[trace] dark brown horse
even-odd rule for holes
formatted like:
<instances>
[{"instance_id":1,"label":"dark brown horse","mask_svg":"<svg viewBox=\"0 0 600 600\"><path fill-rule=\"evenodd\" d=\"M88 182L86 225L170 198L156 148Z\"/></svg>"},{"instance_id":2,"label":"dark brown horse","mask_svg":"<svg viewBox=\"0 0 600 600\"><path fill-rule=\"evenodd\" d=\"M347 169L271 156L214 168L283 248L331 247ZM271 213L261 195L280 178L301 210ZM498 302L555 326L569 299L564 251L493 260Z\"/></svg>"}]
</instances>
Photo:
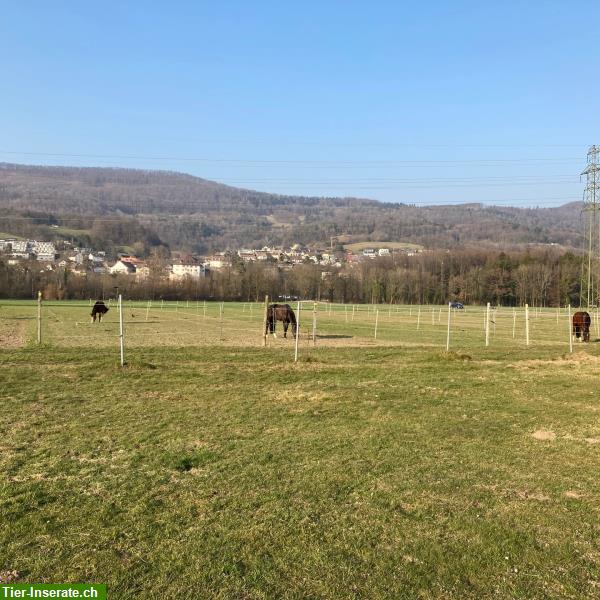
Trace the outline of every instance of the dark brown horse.
<instances>
[{"instance_id":1,"label":"dark brown horse","mask_svg":"<svg viewBox=\"0 0 600 600\"><path fill-rule=\"evenodd\" d=\"M574 314L572 318L572 328L573 334L579 341L590 342L590 332L591 318L589 312L579 311Z\"/></svg>"},{"instance_id":2,"label":"dark brown horse","mask_svg":"<svg viewBox=\"0 0 600 600\"><path fill-rule=\"evenodd\" d=\"M289 325L292 324L292 332L295 339L297 331L297 323L295 314L292 308L287 304L270 304L267 309L267 324L265 333L269 332L275 336L275 331L276 321L282 321L284 329L284 338L287 337L287 333Z\"/></svg>"},{"instance_id":3,"label":"dark brown horse","mask_svg":"<svg viewBox=\"0 0 600 600\"><path fill-rule=\"evenodd\" d=\"M102 321L102 317L108 312L109 308L105 305L103 301L96 301L93 307L91 312L92 322L96 322L97 318L99 323Z\"/></svg>"}]
</instances>

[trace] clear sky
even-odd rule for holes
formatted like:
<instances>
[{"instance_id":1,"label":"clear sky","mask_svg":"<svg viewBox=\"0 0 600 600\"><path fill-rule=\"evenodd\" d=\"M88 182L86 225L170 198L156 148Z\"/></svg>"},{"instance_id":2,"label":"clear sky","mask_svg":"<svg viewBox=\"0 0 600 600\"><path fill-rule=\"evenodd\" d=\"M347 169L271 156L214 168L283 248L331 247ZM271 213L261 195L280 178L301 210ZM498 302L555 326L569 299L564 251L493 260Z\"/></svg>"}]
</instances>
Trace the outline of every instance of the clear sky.
<instances>
[{"instance_id":1,"label":"clear sky","mask_svg":"<svg viewBox=\"0 0 600 600\"><path fill-rule=\"evenodd\" d=\"M0 23L0 161L30 163L175 169L242 187L282 193L356 196L419 204L480 201L529 206L555 205L581 198L580 171L584 169L587 147L600 141L600 80L598 76L600 1L408 2L73 2L3 2Z\"/></svg>"}]
</instances>

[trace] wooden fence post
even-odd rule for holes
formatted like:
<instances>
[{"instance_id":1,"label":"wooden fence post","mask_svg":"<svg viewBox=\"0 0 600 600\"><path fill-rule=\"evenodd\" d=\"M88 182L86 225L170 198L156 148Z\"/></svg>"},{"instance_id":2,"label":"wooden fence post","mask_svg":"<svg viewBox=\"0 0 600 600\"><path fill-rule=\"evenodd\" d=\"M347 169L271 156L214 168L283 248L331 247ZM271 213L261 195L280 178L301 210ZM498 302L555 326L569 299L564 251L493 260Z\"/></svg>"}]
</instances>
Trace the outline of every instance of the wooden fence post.
<instances>
[{"instance_id":1,"label":"wooden fence post","mask_svg":"<svg viewBox=\"0 0 600 600\"><path fill-rule=\"evenodd\" d=\"M377 337L378 321L379 311L380 310L376 309L375 318L374 338L376 341Z\"/></svg>"},{"instance_id":2,"label":"wooden fence post","mask_svg":"<svg viewBox=\"0 0 600 600\"><path fill-rule=\"evenodd\" d=\"M419 305L418 309L417 318L417 330L421 329L420 328L420 322L421 312L421 308Z\"/></svg>"},{"instance_id":3,"label":"wooden fence post","mask_svg":"<svg viewBox=\"0 0 600 600\"><path fill-rule=\"evenodd\" d=\"M529 308L528 304L525 304L525 322L526 342L526 346L529 346Z\"/></svg>"},{"instance_id":4,"label":"wooden fence post","mask_svg":"<svg viewBox=\"0 0 600 600\"><path fill-rule=\"evenodd\" d=\"M486 307L485 320L485 346L488 347L489 345L489 333L490 311L490 303L488 302Z\"/></svg>"}]
</instances>

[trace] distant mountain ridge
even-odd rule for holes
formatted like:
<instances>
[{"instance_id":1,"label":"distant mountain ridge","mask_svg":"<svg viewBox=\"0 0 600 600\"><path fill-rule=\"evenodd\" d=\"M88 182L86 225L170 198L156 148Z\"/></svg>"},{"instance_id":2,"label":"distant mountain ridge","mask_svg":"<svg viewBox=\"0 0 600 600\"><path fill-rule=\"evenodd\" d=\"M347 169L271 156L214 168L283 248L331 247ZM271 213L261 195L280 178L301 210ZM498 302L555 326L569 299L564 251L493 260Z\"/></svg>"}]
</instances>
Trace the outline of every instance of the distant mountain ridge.
<instances>
[{"instance_id":1,"label":"distant mountain ridge","mask_svg":"<svg viewBox=\"0 0 600 600\"><path fill-rule=\"evenodd\" d=\"M581 203L572 203L556 208L524 208L489 206L473 204L416 207L405 204L385 203L367 199L279 195L237 188L179 172L97 167L64 167L24 165L0 163L0 207L6 216L0 218L0 231L6 231L9 221L14 229L18 217L36 216L56 219L64 225L75 224L74 229L86 230L110 219L134 219L139 226L175 249L197 251L273 243L329 244L335 237L356 241L379 240L413 242L429 247L447 247L485 243L508 246L530 243L554 243L578 249L581 244Z\"/></svg>"}]
</instances>

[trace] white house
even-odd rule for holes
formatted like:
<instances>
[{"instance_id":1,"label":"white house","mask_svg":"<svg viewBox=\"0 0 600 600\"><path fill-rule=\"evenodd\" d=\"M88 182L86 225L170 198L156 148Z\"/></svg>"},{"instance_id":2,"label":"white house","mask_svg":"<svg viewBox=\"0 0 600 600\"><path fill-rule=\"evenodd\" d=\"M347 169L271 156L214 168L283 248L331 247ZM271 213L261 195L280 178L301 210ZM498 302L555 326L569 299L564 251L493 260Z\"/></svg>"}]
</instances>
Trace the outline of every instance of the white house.
<instances>
[{"instance_id":1,"label":"white house","mask_svg":"<svg viewBox=\"0 0 600 600\"><path fill-rule=\"evenodd\" d=\"M118 260L114 265L109 268L110 274L136 274L136 267L129 262L123 262L122 260Z\"/></svg>"},{"instance_id":2,"label":"white house","mask_svg":"<svg viewBox=\"0 0 600 600\"><path fill-rule=\"evenodd\" d=\"M179 280L188 277L198 279L205 276L205 269L204 265L200 264L174 263L171 267L171 271L169 278L173 280Z\"/></svg>"}]
</instances>

